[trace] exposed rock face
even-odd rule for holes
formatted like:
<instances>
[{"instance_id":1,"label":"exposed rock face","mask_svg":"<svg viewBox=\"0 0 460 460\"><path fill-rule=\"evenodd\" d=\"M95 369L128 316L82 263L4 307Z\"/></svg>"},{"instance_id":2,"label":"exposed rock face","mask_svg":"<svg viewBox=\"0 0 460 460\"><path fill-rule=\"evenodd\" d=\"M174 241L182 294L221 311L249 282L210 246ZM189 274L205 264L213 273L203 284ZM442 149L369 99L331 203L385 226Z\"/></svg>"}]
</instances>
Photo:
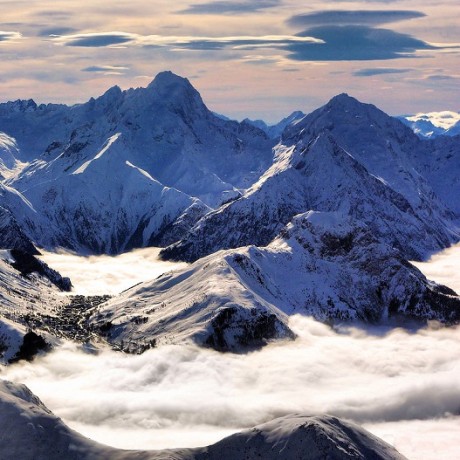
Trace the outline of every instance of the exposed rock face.
<instances>
[{"instance_id":1,"label":"exposed rock face","mask_svg":"<svg viewBox=\"0 0 460 460\"><path fill-rule=\"evenodd\" d=\"M35 356L41 351L46 351L50 349L50 346L43 338L32 331L30 331L25 334L23 338L23 342L18 352L14 357L9 360L9 363L14 363L23 360L32 361Z\"/></svg>"},{"instance_id":2,"label":"exposed rock face","mask_svg":"<svg viewBox=\"0 0 460 460\"><path fill-rule=\"evenodd\" d=\"M125 460L131 459L144 460L203 460L244 458L250 460L263 458L267 460L278 459L290 460L300 458L312 460L321 459L342 460L347 459L404 460L403 456L390 446L358 426L331 416L308 416L297 414L279 418L226 438L211 446L203 448L156 451L133 451L121 450L101 445L84 437L70 429L45 406L27 387L0 379L0 450L4 459L39 460Z\"/></svg>"},{"instance_id":3,"label":"exposed rock face","mask_svg":"<svg viewBox=\"0 0 460 460\"><path fill-rule=\"evenodd\" d=\"M62 277L59 273L31 254L18 249L12 249L10 253L13 259L12 266L22 274L25 276L36 273L48 279L49 280L62 291L70 291L72 287L71 280L67 277Z\"/></svg>"},{"instance_id":4,"label":"exposed rock face","mask_svg":"<svg viewBox=\"0 0 460 460\"><path fill-rule=\"evenodd\" d=\"M0 206L0 249L17 249L38 256L39 252L29 238L25 234L23 230L9 210Z\"/></svg>"}]
</instances>

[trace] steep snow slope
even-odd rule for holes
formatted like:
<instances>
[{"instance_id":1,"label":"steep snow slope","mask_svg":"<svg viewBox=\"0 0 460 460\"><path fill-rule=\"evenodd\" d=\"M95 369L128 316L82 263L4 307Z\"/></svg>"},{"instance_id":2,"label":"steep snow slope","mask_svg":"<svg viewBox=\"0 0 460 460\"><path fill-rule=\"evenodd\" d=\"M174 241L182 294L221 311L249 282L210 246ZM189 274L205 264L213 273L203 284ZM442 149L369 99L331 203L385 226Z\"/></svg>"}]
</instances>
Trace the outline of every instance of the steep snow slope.
<instances>
[{"instance_id":1,"label":"steep snow slope","mask_svg":"<svg viewBox=\"0 0 460 460\"><path fill-rule=\"evenodd\" d=\"M31 254L38 254L38 251L19 225L9 209L0 206L0 248L4 249L11 248L21 249Z\"/></svg>"},{"instance_id":2,"label":"steep snow slope","mask_svg":"<svg viewBox=\"0 0 460 460\"><path fill-rule=\"evenodd\" d=\"M14 139L4 133L0 132L0 181L11 176L18 172L23 166L23 165L17 158L19 154L19 150Z\"/></svg>"},{"instance_id":3,"label":"steep snow slope","mask_svg":"<svg viewBox=\"0 0 460 460\"><path fill-rule=\"evenodd\" d=\"M93 157L80 164L68 167L63 172L59 158L48 163L34 164L31 175L39 181L23 191L25 195L29 195L35 209L42 218L43 225L28 226L28 231L42 246L51 247L61 246L76 249L85 248L98 253L115 253L135 247L150 245L155 237L157 243L161 241L161 235L166 241L175 241L174 236L168 240L165 235L169 226L179 225L173 231L180 233L179 223L181 219L193 221L209 210L203 203L175 189L166 187L155 179L148 173L130 162L129 149L122 134L117 132L103 143ZM26 168L23 172L28 179L30 169ZM51 177L49 181L40 182L42 177Z\"/></svg>"},{"instance_id":4,"label":"steep snow slope","mask_svg":"<svg viewBox=\"0 0 460 460\"><path fill-rule=\"evenodd\" d=\"M413 152L413 161L416 168L422 176L426 178L436 195L440 197L455 214L457 223L460 221L460 201L458 197L460 193L460 136L452 138L441 136L423 143L420 150Z\"/></svg>"},{"instance_id":5,"label":"steep snow slope","mask_svg":"<svg viewBox=\"0 0 460 460\"><path fill-rule=\"evenodd\" d=\"M7 183L22 193L32 204L42 222L32 223L11 209L19 223L38 244L49 247L59 246L96 252L119 252L135 246L167 243L176 240L208 210L207 205L214 206L240 196L239 189L248 187L271 163L273 142L261 131L249 125L219 119L206 108L198 93L187 80L163 71L148 87L123 91L115 86L99 98L77 106L37 106L32 103L19 102L0 105L0 127L16 140L21 158L32 162L19 173L8 178Z\"/></svg>"},{"instance_id":6,"label":"steep snow slope","mask_svg":"<svg viewBox=\"0 0 460 460\"><path fill-rule=\"evenodd\" d=\"M434 319L448 323L460 322L460 298L450 289L429 281L395 249L378 241L371 227L340 212L330 213L309 212L296 217L271 244L264 248L250 247L218 252L199 260L185 269L160 276L155 280L137 285L99 307L89 323L106 333L109 342L130 351L141 351L152 339L154 345L181 342L187 339L221 350L234 350L263 345L266 340L292 337L287 325L286 316L296 313L310 315L321 321L330 322L357 320L368 322L377 322L403 318L423 321Z\"/></svg>"},{"instance_id":7,"label":"steep snow slope","mask_svg":"<svg viewBox=\"0 0 460 460\"><path fill-rule=\"evenodd\" d=\"M21 218L22 222L28 222L31 226L36 225L40 222L40 218L31 204L25 197L14 189L0 183L0 249L8 249L15 248L24 250L32 254L37 254L38 252L29 238L25 233L23 227L18 222L15 215Z\"/></svg>"},{"instance_id":8,"label":"steep snow slope","mask_svg":"<svg viewBox=\"0 0 460 460\"><path fill-rule=\"evenodd\" d=\"M0 363L6 363L17 354L27 332L34 328L38 335L42 335L50 342L54 342L45 325L44 318L51 320L59 315L59 311L64 304L68 303L66 299L60 295L60 290L70 288L70 281L62 277L56 272L30 255L15 251L0 250Z\"/></svg>"},{"instance_id":9,"label":"steep snow slope","mask_svg":"<svg viewBox=\"0 0 460 460\"><path fill-rule=\"evenodd\" d=\"M429 253L446 247L459 237L452 220L454 216L437 198L419 176L415 184L406 173L408 168L402 170L397 183L394 174L394 166L385 166L384 158L374 161L382 167L374 166L374 173L366 168L354 155L345 150L329 132L324 132L313 139L301 129L297 135L298 139L290 138L290 146L278 145L275 163L243 197L205 216L183 240L163 250L161 254L162 258L191 261L222 248L231 248L249 244L266 245L294 215L310 210L327 211L340 211L366 223L381 240L401 250L406 257L413 259L421 259ZM391 184L383 176L387 171Z\"/></svg>"},{"instance_id":10,"label":"steep snow slope","mask_svg":"<svg viewBox=\"0 0 460 460\"><path fill-rule=\"evenodd\" d=\"M4 459L41 460L99 460L150 459L203 460L244 458L248 460L263 458L267 460L303 458L312 460L328 458L332 460L349 459L404 460L403 456L390 446L358 426L331 416L320 416L314 417L297 414L279 418L229 437L211 446L204 448L157 451L124 451L104 446L88 439L68 428L60 419L53 415L35 395L25 386L6 381L0 379L0 451Z\"/></svg>"}]
</instances>

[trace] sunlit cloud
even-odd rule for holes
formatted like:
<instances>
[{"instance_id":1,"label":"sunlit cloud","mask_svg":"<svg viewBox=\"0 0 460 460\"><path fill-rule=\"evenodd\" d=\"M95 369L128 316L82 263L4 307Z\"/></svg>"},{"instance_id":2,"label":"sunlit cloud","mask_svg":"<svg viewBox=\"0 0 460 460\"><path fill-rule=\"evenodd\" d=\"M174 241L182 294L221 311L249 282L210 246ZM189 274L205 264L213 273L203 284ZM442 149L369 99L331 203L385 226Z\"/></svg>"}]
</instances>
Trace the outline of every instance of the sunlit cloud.
<instances>
[{"instance_id":1,"label":"sunlit cloud","mask_svg":"<svg viewBox=\"0 0 460 460\"><path fill-rule=\"evenodd\" d=\"M125 45L147 47L171 47L195 50L208 50L229 48L236 49L244 49L262 47L288 46L292 44L300 43L304 45L315 43L324 43L321 39L307 36L285 35L241 36L208 37L206 36L173 36L151 35L143 35L120 32L108 32L106 33L97 33L66 35L59 36L51 38L53 42L60 45L78 47L109 47L121 45Z\"/></svg>"},{"instance_id":2,"label":"sunlit cloud","mask_svg":"<svg viewBox=\"0 0 460 460\"><path fill-rule=\"evenodd\" d=\"M123 66L98 65L93 65L95 66L91 66L81 69L82 71L86 72L101 73L106 75L110 74L115 75L123 74L125 71L129 70L129 67Z\"/></svg>"},{"instance_id":3,"label":"sunlit cloud","mask_svg":"<svg viewBox=\"0 0 460 460\"><path fill-rule=\"evenodd\" d=\"M72 294L81 295L91 295L116 294L146 279L153 279L166 271L184 267L186 263L173 263L160 261L158 257L159 248L146 248L136 250L116 256L77 256L68 252L54 253L43 252L41 259L50 266L57 270L62 274L71 278L73 286ZM136 265L136 270L131 269ZM84 271L80 268L84 266Z\"/></svg>"},{"instance_id":4,"label":"sunlit cloud","mask_svg":"<svg viewBox=\"0 0 460 460\"><path fill-rule=\"evenodd\" d=\"M162 347L150 350L139 356L129 356L107 350L98 354L89 354L69 343L54 352L35 361L14 366L3 371L2 378L27 384L58 416L85 435L124 448L148 448L186 447L209 444L222 436L289 413L334 414L362 423L387 424L394 441L398 439L399 428L411 421L422 420L434 427L442 419L450 430L459 426L460 329L431 327L414 332L381 329L367 330L356 328L337 331L307 318L294 316L289 324L299 336L295 342L272 344L262 350L244 355L223 354L191 345ZM442 433L438 433L435 443L441 445ZM414 435L410 441L417 444L418 438Z\"/></svg>"},{"instance_id":5,"label":"sunlit cloud","mask_svg":"<svg viewBox=\"0 0 460 460\"><path fill-rule=\"evenodd\" d=\"M21 38L22 38L22 34L18 32L2 31L0 31L0 42L11 41L17 40Z\"/></svg>"},{"instance_id":6,"label":"sunlit cloud","mask_svg":"<svg viewBox=\"0 0 460 460\"><path fill-rule=\"evenodd\" d=\"M272 8L277 6L280 4L280 0L259 0L256 2L252 0L234 0L224 1L216 1L203 3L193 4L185 9L179 11L178 13L185 14L208 14L212 15L231 14L240 14L257 12L263 9Z\"/></svg>"},{"instance_id":7,"label":"sunlit cloud","mask_svg":"<svg viewBox=\"0 0 460 460\"><path fill-rule=\"evenodd\" d=\"M402 10L355 10L351 11L347 10L330 10L326 11L319 11L292 16L286 23L294 27L307 27L325 25L380 25L388 23L392 23L404 20L425 17L424 13L418 11Z\"/></svg>"}]
</instances>

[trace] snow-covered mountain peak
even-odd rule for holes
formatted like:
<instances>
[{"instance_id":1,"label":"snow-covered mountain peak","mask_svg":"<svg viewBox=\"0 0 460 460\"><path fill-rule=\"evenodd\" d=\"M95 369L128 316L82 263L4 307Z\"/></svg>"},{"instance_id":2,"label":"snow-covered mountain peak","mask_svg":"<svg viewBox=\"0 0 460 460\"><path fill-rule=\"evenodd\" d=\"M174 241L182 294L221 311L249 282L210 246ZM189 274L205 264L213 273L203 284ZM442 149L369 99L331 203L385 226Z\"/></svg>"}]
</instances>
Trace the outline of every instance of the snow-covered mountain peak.
<instances>
[{"instance_id":1,"label":"snow-covered mountain peak","mask_svg":"<svg viewBox=\"0 0 460 460\"><path fill-rule=\"evenodd\" d=\"M115 85L107 90L103 95L96 99L96 101L99 101L105 103L110 103L114 101L119 100L122 98L124 93L118 85Z\"/></svg>"},{"instance_id":2,"label":"snow-covered mountain peak","mask_svg":"<svg viewBox=\"0 0 460 460\"><path fill-rule=\"evenodd\" d=\"M157 101L163 99L168 102L168 104L180 105L185 104L189 101L193 101L196 106L204 107L204 104L199 94L186 78L181 77L169 71L165 71L158 74L150 84L148 85L147 90L150 94L154 94ZM189 105L187 108L191 108Z\"/></svg>"},{"instance_id":3,"label":"snow-covered mountain peak","mask_svg":"<svg viewBox=\"0 0 460 460\"><path fill-rule=\"evenodd\" d=\"M9 110L16 112L31 112L35 111L38 107L34 100L32 99L28 99L30 100L17 100L12 102L8 102L7 105Z\"/></svg>"},{"instance_id":4,"label":"snow-covered mountain peak","mask_svg":"<svg viewBox=\"0 0 460 460\"><path fill-rule=\"evenodd\" d=\"M415 134L398 120L386 114L372 104L363 103L345 93L342 93L334 97L326 104L305 117L296 123L287 127L283 134L282 139L284 143L295 143L302 137L313 137L326 130L331 131L338 140L343 141L341 145L346 148L358 144L384 143L396 138L398 141L415 138Z\"/></svg>"},{"instance_id":5,"label":"snow-covered mountain peak","mask_svg":"<svg viewBox=\"0 0 460 460\"><path fill-rule=\"evenodd\" d=\"M189 89L193 89L193 88L188 79L180 76L176 74L171 71L164 71L157 74L153 80L148 86L147 88L154 88L158 90L162 88L165 89L173 87L180 87Z\"/></svg>"},{"instance_id":6,"label":"snow-covered mountain peak","mask_svg":"<svg viewBox=\"0 0 460 460\"><path fill-rule=\"evenodd\" d=\"M360 102L357 99L344 92L337 95L330 99L330 100L327 104L327 106L340 105L345 107L348 106L353 105Z\"/></svg>"}]
</instances>

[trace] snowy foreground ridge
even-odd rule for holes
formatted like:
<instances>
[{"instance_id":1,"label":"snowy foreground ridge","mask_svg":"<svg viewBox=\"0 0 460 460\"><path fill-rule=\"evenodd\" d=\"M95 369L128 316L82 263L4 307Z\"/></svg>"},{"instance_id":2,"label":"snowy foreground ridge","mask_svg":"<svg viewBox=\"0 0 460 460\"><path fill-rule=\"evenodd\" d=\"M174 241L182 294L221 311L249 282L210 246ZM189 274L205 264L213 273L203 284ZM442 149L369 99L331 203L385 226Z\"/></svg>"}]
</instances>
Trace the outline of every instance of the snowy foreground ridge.
<instances>
[{"instance_id":1,"label":"snowy foreground ridge","mask_svg":"<svg viewBox=\"0 0 460 460\"><path fill-rule=\"evenodd\" d=\"M422 260L460 240L460 144L458 136L421 139L408 127L373 106L341 93L307 116L297 111L272 130L258 122L226 120L210 112L188 80L164 71L146 88L129 89L112 88L100 97L76 106L36 105L32 100L0 103L0 284L0 360L4 363L29 356L37 351L61 337L84 341L104 341L121 350L138 353L157 345L189 341L219 350L238 352L260 347L272 340L294 340L296 335L288 328L288 315L304 314L328 323L352 321L399 324L408 320L423 324L432 319L450 325L460 321L460 297L451 289L428 280L408 260ZM142 283L114 297L62 297L58 291L70 289L70 283L32 257L40 247L50 250L62 247L83 254L100 253L113 254L147 246L160 246L163 259L194 262L185 268ZM29 335L25 344L21 340L30 329L39 337Z\"/></svg>"},{"instance_id":2,"label":"snowy foreground ridge","mask_svg":"<svg viewBox=\"0 0 460 460\"><path fill-rule=\"evenodd\" d=\"M329 416L307 416L298 414L285 416L228 437L208 447L189 449L158 451L124 451L101 445L82 436L67 427L64 423L45 407L43 403L24 386L6 381L0 379L0 456L5 459L38 460L97 460L152 459L200 460L267 459L288 459L301 458L313 460L344 460L348 459L403 460L403 456L386 443L354 424Z\"/></svg>"}]
</instances>

